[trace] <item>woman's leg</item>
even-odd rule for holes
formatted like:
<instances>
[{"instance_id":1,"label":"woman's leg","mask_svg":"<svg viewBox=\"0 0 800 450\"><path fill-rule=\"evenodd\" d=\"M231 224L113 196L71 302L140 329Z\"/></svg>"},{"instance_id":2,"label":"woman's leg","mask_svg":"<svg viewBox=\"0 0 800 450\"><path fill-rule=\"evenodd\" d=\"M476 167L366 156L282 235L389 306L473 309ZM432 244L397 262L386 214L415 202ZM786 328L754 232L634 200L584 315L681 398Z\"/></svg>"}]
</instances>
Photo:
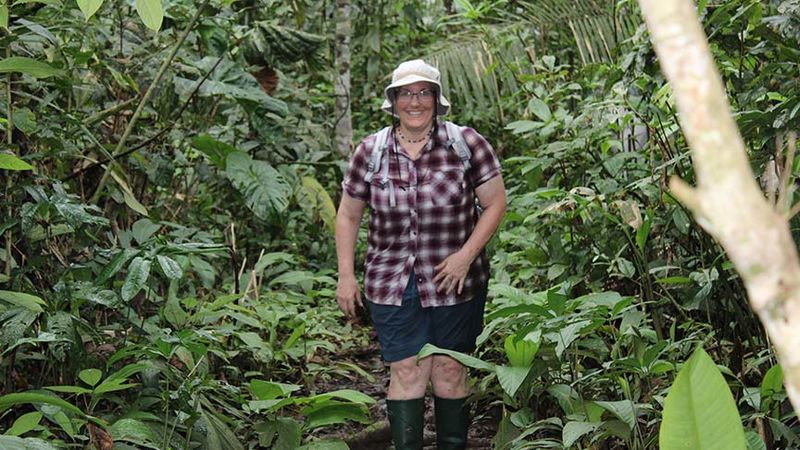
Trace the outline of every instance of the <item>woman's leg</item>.
<instances>
[{"instance_id":1,"label":"woman's leg","mask_svg":"<svg viewBox=\"0 0 800 450\"><path fill-rule=\"evenodd\" d=\"M459 399L468 396L467 379L467 372L465 367L450 356L442 355L433 355L432 360L431 380L434 395L440 398L451 399Z\"/></svg>"},{"instance_id":2,"label":"woman's leg","mask_svg":"<svg viewBox=\"0 0 800 450\"><path fill-rule=\"evenodd\" d=\"M416 355L401 360L390 363L390 381L387 398L394 400L401 400L414 399L424 397L428 383L431 378L431 371L433 360L437 357L421 359L418 363Z\"/></svg>"},{"instance_id":3,"label":"woman's leg","mask_svg":"<svg viewBox=\"0 0 800 450\"><path fill-rule=\"evenodd\" d=\"M417 362L415 355L395 362L390 363L390 383L386 401L388 417L390 422L394 445L397 450L420 450L422 446L424 423L424 397L431 371L431 357Z\"/></svg>"}]
</instances>

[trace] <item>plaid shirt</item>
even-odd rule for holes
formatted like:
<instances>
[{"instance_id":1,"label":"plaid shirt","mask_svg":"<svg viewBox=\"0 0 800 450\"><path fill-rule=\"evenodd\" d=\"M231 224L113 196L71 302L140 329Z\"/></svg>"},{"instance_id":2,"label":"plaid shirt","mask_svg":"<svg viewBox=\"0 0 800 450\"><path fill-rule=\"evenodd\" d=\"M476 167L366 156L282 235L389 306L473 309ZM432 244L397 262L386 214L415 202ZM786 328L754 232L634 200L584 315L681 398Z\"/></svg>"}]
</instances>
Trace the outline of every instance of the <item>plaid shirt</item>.
<instances>
[{"instance_id":1,"label":"plaid shirt","mask_svg":"<svg viewBox=\"0 0 800 450\"><path fill-rule=\"evenodd\" d=\"M364 180L376 135L367 136L355 150L344 178L343 189L350 197L367 202L370 206L365 281L366 298L374 303L400 306L404 289L413 270L415 275L422 307L448 306L468 301L488 282L489 264L484 250L473 260L460 295L454 291L449 294L437 293L433 279L436 274L435 267L450 255L460 250L472 232L478 219L474 201L474 188L500 174L500 164L490 144L472 128L463 128L463 136L472 153L470 169L466 171L455 150L447 147L447 131L441 123L415 162L402 147L397 152L392 132L387 139L388 149L380 164L389 164L389 177L394 185L396 206L390 206L389 187L381 187L382 170L378 170L369 185Z\"/></svg>"}]
</instances>

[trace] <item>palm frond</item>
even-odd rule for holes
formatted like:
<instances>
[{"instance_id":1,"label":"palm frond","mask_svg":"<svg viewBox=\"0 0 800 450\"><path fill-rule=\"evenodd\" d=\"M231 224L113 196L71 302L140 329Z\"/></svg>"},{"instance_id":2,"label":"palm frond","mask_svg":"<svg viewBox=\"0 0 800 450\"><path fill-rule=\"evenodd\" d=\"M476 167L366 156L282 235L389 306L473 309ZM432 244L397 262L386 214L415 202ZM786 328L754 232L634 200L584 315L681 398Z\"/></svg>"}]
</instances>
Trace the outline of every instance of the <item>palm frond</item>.
<instances>
[{"instance_id":1,"label":"palm frond","mask_svg":"<svg viewBox=\"0 0 800 450\"><path fill-rule=\"evenodd\" d=\"M518 89L519 68L532 66L537 54L550 54L555 50L542 47L564 39L543 38L551 33L564 34L574 41L577 55L582 65L613 60L621 53L622 43L635 33L641 21L636 2L609 0L525 0L515 3L517 9L500 14L500 24L486 26L482 34L456 35L424 57L442 70L442 82L445 93L454 98L454 112L479 108L484 111L496 106L502 93L515 93ZM500 66L507 66L513 70L495 70ZM496 108L498 115L502 114L500 108Z\"/></svg>"}]
</instances>

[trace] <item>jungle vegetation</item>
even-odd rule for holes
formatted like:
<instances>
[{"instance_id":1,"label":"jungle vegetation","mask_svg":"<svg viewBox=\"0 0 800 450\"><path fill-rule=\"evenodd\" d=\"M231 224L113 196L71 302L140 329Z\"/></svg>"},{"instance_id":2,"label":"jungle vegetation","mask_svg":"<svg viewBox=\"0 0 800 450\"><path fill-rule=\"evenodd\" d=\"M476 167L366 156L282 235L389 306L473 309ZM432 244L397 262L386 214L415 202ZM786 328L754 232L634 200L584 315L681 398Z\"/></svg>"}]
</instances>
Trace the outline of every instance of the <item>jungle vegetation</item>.
<instances>
[{"instance_id":1,"label":"jungle vegetation","mask_svg":"<svg viewBox=\"0 0 800 450\"><path fill-rule=\"evenodd\" d=\"M489 248L493 267L485 329L475 355L455 355L472 368L477 420L492 424L486 444L498 449L658 449L668 394L685 400L671 416L689 417L701 435L706 418L744 449L798 448L800 425L784 390L782 370L729 257L668 188L671 176L693 183L695 174L671 87L662 74L637 2L626 0L349 0L22 0L0 2L0 185L0 449L163 449L342 449L380 420L380 375L362 363L377 350L368 325L345 320L337 308L333 222L346 160L337 137L346 105L354 143L389 123L379 108L384 87L398 61L421 57L440 66L453 110L450 120L476 128L493 143L501 158L510 210ZM794 205L795 135L800 117L800 4L795 0L699 0L696 9L763 195L776 201L778 179L789 183L780 200ZM708 412L703 395L731 401ZM697 448L728 448L699 436ZM350 87L342 91L334 81L347 71ZM349 63L341 64L343 42Z\"/></svg>"}]
</instances>

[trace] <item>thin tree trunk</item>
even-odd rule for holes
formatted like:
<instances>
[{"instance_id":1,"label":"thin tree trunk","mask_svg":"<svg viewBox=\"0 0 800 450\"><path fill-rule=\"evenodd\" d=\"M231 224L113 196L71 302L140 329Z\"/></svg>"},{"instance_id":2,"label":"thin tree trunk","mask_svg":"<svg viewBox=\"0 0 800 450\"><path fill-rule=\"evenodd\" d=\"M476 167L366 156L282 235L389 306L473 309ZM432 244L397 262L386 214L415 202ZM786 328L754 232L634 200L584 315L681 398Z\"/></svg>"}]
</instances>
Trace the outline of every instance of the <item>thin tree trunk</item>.
<instances>
[{"instance_id":1,"label":"thin tree trunk","mask_svg":"<svg viewBox=\"0 0 800 450\"><path fill-rule=\"evenodd\" d=\"M691 209L700 225L721 243L744 281L751 306L758 315L772 342L784 373L786 390L795 411L800 412L800 261L789 228L786 208L775 208L768 202L756 183L749 164L744 142L733 119L721 78L716 68L692 0L639 0L661 67L675 94L681 123L691 150L697 178L697 188L692 188L680 179L671 180L670 186L676 196Z\"/></svg>"},{"instance_id":2,"label":"thin tree trunk","mask_svg":"<svg viewBox=\"0 0 800 450\"><path fill-rule=\"evenodd\" d=\"M350 17L350 0L336 0L336 21L335 52L336 70L337 76L335 84L335 143L337 151L341 156L346 157L350 154L352 147L353 135L351 115L351 92L350 49L351 22Z\"/></svg>"}]
</instances>

